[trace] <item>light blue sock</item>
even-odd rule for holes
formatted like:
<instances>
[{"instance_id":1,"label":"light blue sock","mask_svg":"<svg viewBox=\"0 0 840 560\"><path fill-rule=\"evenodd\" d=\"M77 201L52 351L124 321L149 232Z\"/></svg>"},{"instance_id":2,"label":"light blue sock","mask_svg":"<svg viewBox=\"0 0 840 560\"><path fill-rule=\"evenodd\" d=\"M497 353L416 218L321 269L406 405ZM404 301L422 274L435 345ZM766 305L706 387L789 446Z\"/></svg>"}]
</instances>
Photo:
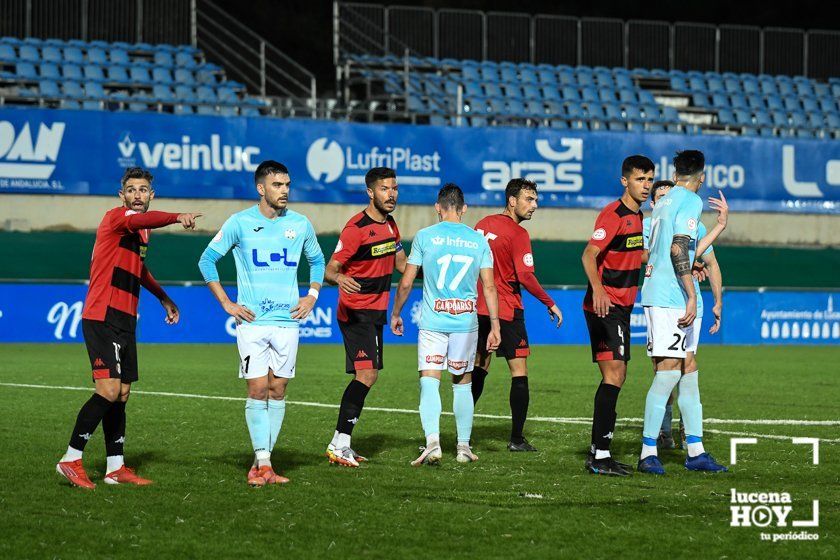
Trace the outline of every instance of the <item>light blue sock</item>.
<instances>
[{"instance_id":1,"label":"light blue sock","mask_svg":"<svg viewBox=\"0 0 840 560\"><path fill-rule=\"evenodd\" d=\"M278 400L272 399L268 399L268 413L270 429L269 450L273 450L278 438L279 433L281 429L283 421L285 415L286 403L285 399Z\"/></svg>"},{"instance_id":2,"label":"light blue sock","mask_svg":"<svg viewBox=\"0 0 840 560\"><path fill-rule=\"evenodd\" d=\"M644 419L643 440L644 445L656 447L656 442L665 413L665 408L669 397L673 389L680 380L680 372L675 370L657 371L647 394Z\"/></svg>"},{"instance_id":3,"label":"light blue sock","mask_svg":"<svg viewBox=\"0 0 840 560\"><path fill-rule=\"evenodd\" d=\"M666 404L665 413L661 427L661 431L668 435L670 435L672 431L672 424L673 420L672 411L672 404Z\"/></svg>"},{"instance_id":4,"label":"light blue sock","mask_svg":"<svg viewBox=\"0 0 840 560\"><path fill-rule=\"evenodd\" d=\"M268 407L267 401L248 398L246 399L245 412L246 421L249 431L253 447L258 459L262 456L270 455L270 425Z\"/></svg>"},{"instance_id":5,"label":"light blue sock","mask_svg":"<svg viewBox=\"0 0 840 560\"><path fill-rule=\"evenodd\" d=\"M685 426L686 440L687 444L701 443L703 434L703 423L702 408L699 391L699 371L684 374L679 383L679 392L678 403Z\"/></svg>"},{"instance_id":6,"label":"light blue sock","mask_svg":"<svg viewBox=\"0 0 840 560\"><path fill-rule=\"evenodd\" d=\"M436 435L440 433L440 418L442 410L442 405L439 392L440 380L430 377L420 377L420 402L419 409L422 426L426 437Z\"/></svg>"},{"instance_id":7,"label":"light blue sock","mask_svg":"<svg viewBox=\"0 0 840 560\"><path fill-rule=\"evenodd\" d=\"M469 443L471 436L471 432L473 423L474 407L474 400L472 396L472 383L464 383L462 384L453 384L453 410L456 422L457 434L457 439L458 443Z\"/></svg>"}]
</instances>

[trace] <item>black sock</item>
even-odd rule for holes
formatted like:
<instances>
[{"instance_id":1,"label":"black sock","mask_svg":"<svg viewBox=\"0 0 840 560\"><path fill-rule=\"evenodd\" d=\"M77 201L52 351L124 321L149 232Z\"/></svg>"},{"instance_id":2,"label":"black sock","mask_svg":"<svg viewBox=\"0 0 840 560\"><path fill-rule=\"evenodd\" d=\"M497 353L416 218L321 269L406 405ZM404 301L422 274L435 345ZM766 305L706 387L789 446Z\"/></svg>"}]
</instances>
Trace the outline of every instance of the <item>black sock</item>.
<instances>
[{"instance_id":1,"label":"black sock","mask_svg":"<svg viewBox=\"0 0 840 560\"><path fill-rule=\"evenodd\" d=\"M615 427L616 417L616 405L618 397L620 391L620 387L608 384L602 382L599 386L595 396L594 405L594 409L590 452L594 454L595 450L600 450L609 451Z\"/></svg>"},{"instance_id":2,"label":"black sock","mask_svg":"<svg viewBox=\"0 0 840 560\"><path fill-rule=\"evenodd\" d=\"M82 406L78 414L74 428L70 439L69 446L80 451L83 451L88 441L113 403L95 392L90 399Z\"/></svg>"},{"instance_id":3,"label":"black sock","mask_svg":"<svg viewBox=\"0 0 840 560\"><path fill-rule=\"evenodd\" d=\"M529 397L528 376L511 377L510 397L509 397L512 419L511 436L510 440L514 443L522 443L523 437L523 431L529 404Z\"/></svg>"},{"instance_id":4,"label":"black sock","mask_svg":"<svg viewBox=\"0 0 840 560\"><path fill-rule=\"evenodd\" d=\"M110 457L123 455L126 423L126 413L125 415L126 402L117 400L113 403L102 419L102 424L105 440L106 455Z\"/></svg>"},{"instance_id":5,"label":"black sock","mask_svg":"<svg viewBox=\"0 0 840 560\"><path fill-rule=\"evenodd\" d=\"M481 396L484 388L485 379L489 373L485 369L475 366L472 372L472 383L471 387L474 404L477 403Z\"/></svg>"},{"instance_id":6,"label":"black sock","mask_svg":"<svg viewBox=\"0 0 840 560\"><path fill-rule=\"evenodd\" d=\"M348 384L343 396L340 407L336 429L340 433L351 435L354 427L360 416L369 388L363 383L355 379Z\"/></svg>"}]
</instances>

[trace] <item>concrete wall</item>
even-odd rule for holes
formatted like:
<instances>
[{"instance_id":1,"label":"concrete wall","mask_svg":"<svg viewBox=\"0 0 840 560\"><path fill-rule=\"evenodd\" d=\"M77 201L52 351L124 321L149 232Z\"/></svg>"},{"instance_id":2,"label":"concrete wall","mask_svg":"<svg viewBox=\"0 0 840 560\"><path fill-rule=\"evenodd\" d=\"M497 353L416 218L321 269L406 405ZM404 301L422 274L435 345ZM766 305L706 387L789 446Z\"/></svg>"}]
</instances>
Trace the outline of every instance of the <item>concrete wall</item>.
<instances>
[{"instance_id":1,"label":"concrete wall","mask_svg":"<svg viewBox=\"0 0 840 560\"><path fill-rule=\"evenodd\" d=\"M95 230L104 212L120 203L118 197L2 194L0 198L0 229L29 231L50 229ZM735 213L730 216L730 224L720 244L823 246L840 247L840 216L804 214ZM530 222L525 224L533 239L567 241L580 241L588 238L598 212L594 210L574 209L540 208ZM229 215L252 205L256 201L240 201L205 199L173 199L159 198L152 202L151 209L177 212L201 212L205 216L199 220L200 230L215 232ZM291 208L308 216L319 233L337 233L351 216L361 210L363 206L352 205L292 203ZM394 215L404 236L411 239L416 231L435 222L437 218L431 206L399 205ZM487 214L497 212L498 208L470 207L464 221L472 225ZM704 214L704 221L709 227L715 223L715 215Z\"/></svg>"}]
</instances>

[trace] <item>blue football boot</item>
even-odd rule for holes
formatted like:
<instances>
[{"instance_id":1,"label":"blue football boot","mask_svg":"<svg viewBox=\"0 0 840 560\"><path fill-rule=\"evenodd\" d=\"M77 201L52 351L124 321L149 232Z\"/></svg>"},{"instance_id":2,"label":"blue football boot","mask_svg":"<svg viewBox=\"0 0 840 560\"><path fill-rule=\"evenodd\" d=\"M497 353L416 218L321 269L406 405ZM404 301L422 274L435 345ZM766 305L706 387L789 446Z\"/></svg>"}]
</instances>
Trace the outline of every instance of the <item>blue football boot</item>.
<instances>
[{"instance_id":1,"label":"blue football boot","mask_svg":"<svg viewBox=\"0 0 840 560\"><path fill-rule=\"evenodd\" d=\"M728 468L720 464L707 452L706 452L694 457L687 457L685 461L685 469L692 471L721 472L727 472Z\"/></svg>"},{"instance_id":2,"label":"blue football boot","mask_svg":"<svg viewBox=\"0 0 840 560\"><path fill-rule=\"evenodd\" d=\"M665 475L665 470L658 456L652 455L639 461L637 467L637 471L643 473L659 475Z\"/></svg>"}]
</instances>

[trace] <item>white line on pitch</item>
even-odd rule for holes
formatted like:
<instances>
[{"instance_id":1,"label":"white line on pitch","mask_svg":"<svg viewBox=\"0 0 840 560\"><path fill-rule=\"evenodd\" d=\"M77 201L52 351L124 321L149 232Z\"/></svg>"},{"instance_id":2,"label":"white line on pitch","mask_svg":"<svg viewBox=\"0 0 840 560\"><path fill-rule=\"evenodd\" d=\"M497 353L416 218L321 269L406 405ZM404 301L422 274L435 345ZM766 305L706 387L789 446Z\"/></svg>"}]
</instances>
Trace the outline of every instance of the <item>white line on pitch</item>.
<instances>
[{"instance_id":1,"label":"white line on pitch","mask_svg":"<svg viewBox=\"0 0 840 560\"><path fill-rule=\"evenodd\" d=\"M719 419L704 419L704 423L749 424L773 425L777 422L782 425L825 426L840 425L840 421L754 420ZM243 402L245 398L216 395L209 395L155 391L133 390L131 394L230 401ZM531 421L561 424L590 425L592 419L582 417L529 417ZM0 386L23 388L47 389L81 391L91 391L91 387L59 386L0 382ZM757 436L772 439L789 440L792 436L746 432L740 432L711 429L705 429L706 432L724 435L747 436ZM418 410L383 407L367 406L366 411L385 412L418 415ZM333 404L290 400L286 402L291 405L337 409L339 405ZM475 418L509 420L511 416L476 413ZM637 424L644 421L640 418L627 418L617 421L620 425ZM820 439L824 443L840 443L840 439ZM452 412L443 412L444 415L452 415Z\"/></svg>"}]
</instances>

